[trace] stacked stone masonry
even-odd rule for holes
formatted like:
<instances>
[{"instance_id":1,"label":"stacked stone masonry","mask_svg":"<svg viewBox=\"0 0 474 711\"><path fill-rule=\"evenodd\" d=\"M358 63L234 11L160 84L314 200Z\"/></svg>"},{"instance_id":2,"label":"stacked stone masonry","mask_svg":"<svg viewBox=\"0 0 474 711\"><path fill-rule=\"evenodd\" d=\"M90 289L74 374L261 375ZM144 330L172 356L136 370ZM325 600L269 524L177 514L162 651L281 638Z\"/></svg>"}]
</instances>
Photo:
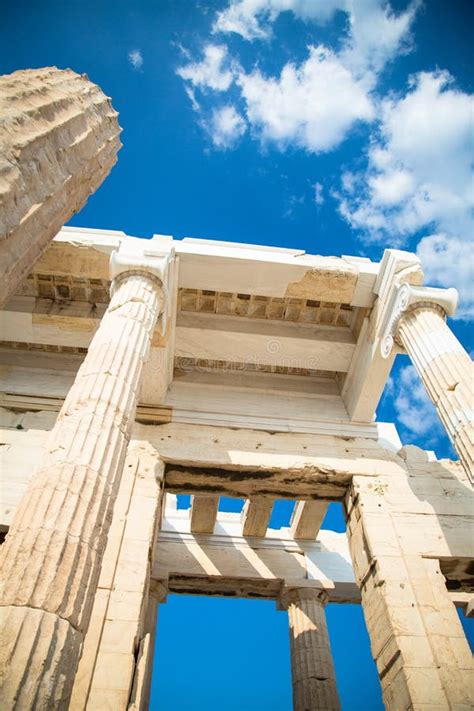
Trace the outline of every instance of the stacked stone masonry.
<instances>
[{"instance_id":1,"label":"stacked stone masonry","mask_svg":"<svg viewBox=\"0 0 474 711\"><path fill-rule=\"evenodd\" d=\"M474 690L472 655L456 611L449 596L438 558L456 549L459 555L471 556L472 520L462 515L472 511L472 488L464 476L449 476L449 469L429 462L426 454L414 447L408 447L400 452L405 461L406 473L397 479L382 474L371 480L355 476L346 499L348 518L348 537L356 578L361 590L362 603L373 655L381 682L384 702L386 709L453 709L465 711L471 707ZM459 525L468 524L464 540L455 529L456 517L450 519L446 512L459 510ZM442 496L443 489L450 494ZM422 508L420 499L426 499Z\"/></svg>"},{"instance_id":2,"label":"stacked stone masonry","mask_svg":"<svg viewBox=\"0 0 474 711\"><path fill-rule=\"evenodd\" d=\"M52 67L36 70L22 70L0 77L0 272L2 276L0 287L0 305L4 303L29 272L55 235L74 213L81 209L89 197L101 184L115 163L120 144L117 114L102 91L84 75L79 75L70 70L61 70Z\"/></svg>"}]
</instances>

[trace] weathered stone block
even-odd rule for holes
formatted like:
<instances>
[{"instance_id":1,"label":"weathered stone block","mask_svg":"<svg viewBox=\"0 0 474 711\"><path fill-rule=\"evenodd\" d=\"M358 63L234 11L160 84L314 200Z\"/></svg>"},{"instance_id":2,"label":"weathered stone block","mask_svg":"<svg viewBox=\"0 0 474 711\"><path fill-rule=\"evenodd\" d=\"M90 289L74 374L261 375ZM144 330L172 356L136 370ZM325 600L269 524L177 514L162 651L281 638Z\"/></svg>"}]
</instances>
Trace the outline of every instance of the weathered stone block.
<instances>
[{"instance_id":1,"label":"weathered stone block","mask_svg":"<svg viewBox=\"0 0 474 711\"><path fill-rule=\"evenodd\" d=\"M53 237L75 212L82 208L88 198L101 184L112 168L121 145L119 140L120 130L115 112L109 100L100 89L83 75L51 67L42 69L22 70L0 78L0 168L2 176L0 186L0 304L4 303L41 255Z\"/></svg>"}]
</instances>

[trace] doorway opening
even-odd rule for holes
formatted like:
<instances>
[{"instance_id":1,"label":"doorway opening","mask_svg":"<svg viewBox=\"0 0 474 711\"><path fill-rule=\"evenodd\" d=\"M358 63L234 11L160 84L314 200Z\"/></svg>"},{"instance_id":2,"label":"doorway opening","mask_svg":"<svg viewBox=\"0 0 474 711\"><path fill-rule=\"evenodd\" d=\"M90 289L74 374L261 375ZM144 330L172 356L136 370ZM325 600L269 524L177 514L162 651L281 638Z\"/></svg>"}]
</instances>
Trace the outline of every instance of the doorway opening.
<instances>
[{"instance_id":1,"label":"doorway opening","mask_svg":"<svg viewBox=\"0 0 474 711\"><path fill-rule=\"evenodd\" d=\"M170 594L166 604L160 606L159 612L150 704L151 711L292 711L290 652L287 613L277 610L274 601ZM371 652L362 611L360 605L328 604L326 614L342 711L383 711L380 685Z\"/></svg>"}]
</instances>

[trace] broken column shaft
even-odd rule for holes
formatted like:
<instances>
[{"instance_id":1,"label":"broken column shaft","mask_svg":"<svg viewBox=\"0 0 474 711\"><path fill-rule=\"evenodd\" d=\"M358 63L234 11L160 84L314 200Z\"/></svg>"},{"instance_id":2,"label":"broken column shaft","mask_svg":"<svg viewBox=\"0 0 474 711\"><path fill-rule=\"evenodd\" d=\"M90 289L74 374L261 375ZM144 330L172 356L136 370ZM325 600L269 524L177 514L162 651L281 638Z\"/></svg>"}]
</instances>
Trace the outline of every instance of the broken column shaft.
<instances>
[{"instance_id":1,"label":"broken column shaft","mask_svg":"<svg viewBox=\"0 0 474 711\"><path fill-rule=\"evenodd\" d=\"M108 97L84 75L52 67L32 70L21 70L0 78L0 306L4 304L19 284L30 272L34 264L60 229L86 202L88 198L101 184L117 160L117 153L121 146L119 138L120 132L117 116Z\"/></svg>"}]
</instances>

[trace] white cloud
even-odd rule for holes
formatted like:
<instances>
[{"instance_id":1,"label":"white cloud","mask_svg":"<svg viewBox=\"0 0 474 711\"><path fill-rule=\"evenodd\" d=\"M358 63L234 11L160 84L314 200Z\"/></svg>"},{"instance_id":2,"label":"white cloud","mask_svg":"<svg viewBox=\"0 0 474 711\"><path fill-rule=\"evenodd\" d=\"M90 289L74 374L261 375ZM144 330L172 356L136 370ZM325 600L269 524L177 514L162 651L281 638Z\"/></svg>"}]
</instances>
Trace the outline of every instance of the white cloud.
<instances>
[{"instance_id":1,"label":"white cloud","mask_svg":"<svg viewBox=\"0 0 474 711\"><path fill-rule=\"evenodd\" d=\"M205 123L205 127L212 139L214 146L219 149L225 149L232 148L239 139L246 132L246 122L231 104L217 109L212 112L211 120Z\"/></svg>"},{"instance_id":2,"label":"white cloud","mask_svg":"<svg viewBox=\"0 0 474 711\"><path fill-rule=\"evenodd\" d=\"M424 446L434 446L438 440L444 436L444 431L436 412L416 371L412 364L401 368L398 374L392 381L388 393L393 399L393 404L398 420L410 433L418 438L424 438Z\"/></svg>"},{"instance_id":3,"label":"white cloud","mask_svg":"<svg viewBox=\"0 0 474 711\"><path fill-rule=\"evenodd\" d=\"M405 170L393 168L385 172L380 173L370 177L368 181L372 193L377 196L377 200L380 205L390 207L402 202L406 198L411 195L415 186L415 182L412 174Z\"/></svg>"},{"instance_id":4,"label":"white cloud","mask_svg":"<svg viewBox=\"0 0 474 711\"><path fill-rule=\"evenodd\" d=\"M281 150L292 144L312 152L328 151L340 143L356 121L372 119L374 114L372 103L362 82L356 81L331 50L322 46L310 48L308 59L299 66L290 63L286 64L278 78L264 76L257 70L249 74L240 73L237 80L246 104L247 117L255 132L263 143L274 142Z\"/></svg>"},{"instance_id":5,"label":"white cloud","mask_svg":"<svg viewBox=\"0 0 474 711\"><path fill-rule=\"evenodd\" d=\"M246 116L254 136L264 144L272 143L281 151L292 145L317 153L331 150L341 143L357 121L370 121L375 117L372 94L377 82L377 76L387 61L401 51L409 40L409 30L419 3L415 0L405 11L396 16L386 0L230 0L225 8L216 14L212 29L214 33L237 33L247 40L263 39L271 36L272 26L281 13L290 12L297 18L307 22L326 23L338 12L343 12L347 19L340 50L336 52L322 45L308 47L308 58L299 64L288 62L277 76L267 76L258 68L248 73L228 57L226 45L206 44L203 59L198 62L190 62L177 70L178 74L196 89L226 91L235 80L241 95L233 101L240 110L240 102L244 101ZM191 99L196 110L200 102L193 93Z\"/></svg>"},{"instance_id":6,"label":"white cloud","mask_svg":"<svg viewBox=\"0 0 474 711\"><path fill-rule=\"evenodd\" d=\"M454 286L458 289L460 296L460 303L455 317L468 320L474 318L474 265L472 244L467 240L461 240L455 237L450 237L445 234L435 234L422 238L417 247L417 254L421 261L426 279L426 283L436 286L442 286L447 287Z\"/></svg>"},{"instance_id":7,"label":"white cloud","mask_svg":"<svg viewBox=\"0 0 474 711\"><path fill-rule=\"evenodd\" d=\"M130 63L134 69L138 70L142 67L144 62L142 54L139 49L132 49L128 54L128 59Z\"/></svg>"},{"instance_id":8,"label":"white cloud","mask_svg":"<svg viewBox=\"0 0 474 711\"><path fill-rule=\"evenodd\" d=\"M410 4L407 10L397 15L393 12L389 3L382 0L231 0L224 10L217 13L213 28L213 33L237 33L247 40L265 39L271 36L272 25L281 13L289 10L295 17L305 21L326 24L339 10L348 16L348 30L344 49L340 56L345 65L351 67L358 72L364 72L369 69L380 71L386 62L398 52L405 49L409 43L409 29L420 3L416 0Z\"/></svg>"},{"instance_id":9,"label":"white cloud","mask_svg":"<svg viewBox=\"0 0 474 711\"><path fill-rule=\"evenodd\" d=\"M314 193L314 201L316 205L320 206L324 204L325 200L323 192L324 192L324 187L322 183L318 182L317 182L313 185Z\"/></svg>"},{"instance_id":10,"label":"white cloud","mask_svg":"<svg viewBox=\"0 0 474 711\"><path fill-rule=\"evenodd\" d=\"M201 110L201 106L197 100L196 98L196 94L194 88L191 86L185 86L185 91L187 95L191 102L192 107L194 111L198 112Z\"/></svg>"},{"instance_id":11,"label":"white cloud","mask_svg":"<svg viewBox=\"0 0 474 711\"><path fill-rule=\"evenodd\" d=\"M337 9L345 9L349 4L349 0L231 0L227 8L222 11L218 12L213 27L213 32L237 33L247 40L261 39L269 37L271 33L271 25L277 18L279 14L285 11L292 11L295 16L307 21L314 20L322 23L327 22Z\"/></svg>"},{"instance_id":12,"label":"white cloud","mask_svg":"<svg viewBox=\"0 0 474 711\"><path fill-rule=\"evenodd\" d=\"M387 242L391 245L402 245L413 235L424 229L437 231L423 238L417 248L427 275L427 280L442 286L458 286L461 293L461 307L457 315L464 318L473 311L473 299L469 284L473 276L472 263L467 242L472 238L474 197L472 177L472 119L474 108L474 97L455 89L447 72L421 73L414 78L405 96L386 100L382 104L382 118L378 135L374 136L369 150L367 171L345 174L342 180L342 192L339 196L341 213L353 227L362 230L366 241Z\"/></svg>"},{"instance_id":13,"label":"white cloud","mask_svg":"<svg viewBox=\"0 0 474 711\"><path fill-rule=\"evenodd\" d=\"M474 107L473 97L450 87L451 77L445 72L418 74L405 97L383 101L380 135L374 139L368 154L368 167L365 173L356 177L357 189L346 192L342 207L344 215L354 227L380 232L372 236L385 238L387 233L401 240L420 229L432 225L451 234L468 234L472 230L471 211L474 205L471 168L472 156L472 118ZM360 193L361 184L365 189Z\"/></svg>"},{"instance_id":14,"label":"white cloud","mask_svg":"<svg viewBox=\"0 0 474 711\"><path fill-rule=\"evenodd\" d=\"M226 91L232 83L233 79L233 75L229 68L225 68L228 62L226 45L219 45L209 44L204 47L204 57L202 61L198 62L191 62L177 69L177 73L182 79L203 90L210 89L217 91Z\"/></svg>"},{"instance_id":15,"label":"white cloud","mask_svg":"<svg viewBox=\"0 0 474 711\"><path fill-rule=\"evenodd\" d=\"M358 75L369 71L380 72L388 61L398 54L408 51L411 45L410 28L421 2L415 0L409 5L406 11L396 15L391 8L390 3L379 0L354 0L345 3L349 15L350 31L346 47L342 53L343 61Z\"/></svg>"}]
</instances>

